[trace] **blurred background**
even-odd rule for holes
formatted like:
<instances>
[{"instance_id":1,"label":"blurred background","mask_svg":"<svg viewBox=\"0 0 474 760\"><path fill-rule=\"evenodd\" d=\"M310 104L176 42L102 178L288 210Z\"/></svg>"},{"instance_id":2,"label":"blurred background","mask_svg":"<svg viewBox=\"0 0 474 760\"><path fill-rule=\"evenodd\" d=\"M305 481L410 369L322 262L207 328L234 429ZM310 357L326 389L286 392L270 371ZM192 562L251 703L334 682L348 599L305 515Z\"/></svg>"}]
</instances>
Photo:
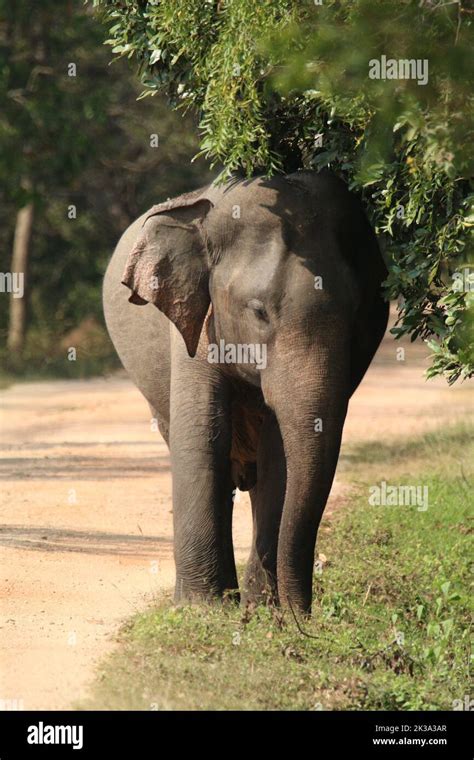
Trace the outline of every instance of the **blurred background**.
<instances>
[{"instance_id":1,"label":"blurred background","mask_svg":"<svg viewBox=\"0 0 474 760\"><path fill-rule=\"evenodd\" d=\"M209 175L204 161L189 162L198 149L195 127L190 116L172 110L159 95L138 99L142 88L135 73L126 60L111 61L111 50L102 44L108 31L94 16L91 8L73 0L42 0L40 12L32 12L29 0L16 0L15 4L2 1L0 5L0 177L0 273L25 271L25 298L14 298L6 292L0 293L0 379L4 385L17 378L80 377L106 372L119 365L102 320L101 279L118 238L131 222L153 204L205 183ZM68 347L76 348L77 361L67 361Z\"/></svg>"}]
</instances>

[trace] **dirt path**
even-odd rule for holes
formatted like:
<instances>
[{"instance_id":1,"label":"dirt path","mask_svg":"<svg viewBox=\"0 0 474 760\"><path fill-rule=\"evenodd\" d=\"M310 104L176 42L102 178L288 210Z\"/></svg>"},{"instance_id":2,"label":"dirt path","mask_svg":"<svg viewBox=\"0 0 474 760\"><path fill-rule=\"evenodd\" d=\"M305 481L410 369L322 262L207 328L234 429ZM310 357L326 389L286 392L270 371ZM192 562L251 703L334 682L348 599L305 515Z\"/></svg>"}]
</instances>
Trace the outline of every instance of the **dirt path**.
<instances>
[{"instance_id":1,"label":"dirt path","mask_svg":"<svg viewBox=\"0 0 474 760\"><path fill-rule=\"evenodd\" d=\"M96 664L112 646L119 622L173 584L171 489L168 454L160 435L150 429L148 405L125 377L85 381L63 381L16 385L2 393L1 476L3 483L0 513L1 574L0 589L0 707L16 706L26 709L66 709L84 696ZM396 353L401 344L386 339L369 373L351 403L343 442L401 437L464 419L470 410L470 390L464 386L449 390L443 381L425 383L421 374L425 362L423 349L405 344L405 361L398 361ZM234 525L237 560L245 560L250 546L250 517L246 496L238 495ZM329 508L333 509L344 499L344 487L336 480Z\"/></svg>"}]
</instances>

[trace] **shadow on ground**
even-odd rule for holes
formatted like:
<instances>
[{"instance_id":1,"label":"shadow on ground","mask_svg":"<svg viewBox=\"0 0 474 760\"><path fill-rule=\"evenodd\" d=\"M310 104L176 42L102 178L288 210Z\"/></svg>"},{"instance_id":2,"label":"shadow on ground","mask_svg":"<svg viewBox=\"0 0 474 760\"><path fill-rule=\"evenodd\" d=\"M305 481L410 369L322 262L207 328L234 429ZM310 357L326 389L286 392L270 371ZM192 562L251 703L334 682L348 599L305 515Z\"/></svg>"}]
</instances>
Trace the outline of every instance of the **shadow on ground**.
<instances>
[{"instance_id":1,"label":"shadow on ground","mask_svg":"<svg viewBox=\"0 0 474 760\"><path fill-rule=\"evenodd\" d=\"M98 531L83 531L43 527L30 527L22 525L11 525L0 528L0 545L21 549L52 552L74 552L99 555L103 554L112 555L137 556L155 556L158 550L162 550L163 546L172 547L171 539L164 537L102 532Z\"/></svg>"}]
</instances>

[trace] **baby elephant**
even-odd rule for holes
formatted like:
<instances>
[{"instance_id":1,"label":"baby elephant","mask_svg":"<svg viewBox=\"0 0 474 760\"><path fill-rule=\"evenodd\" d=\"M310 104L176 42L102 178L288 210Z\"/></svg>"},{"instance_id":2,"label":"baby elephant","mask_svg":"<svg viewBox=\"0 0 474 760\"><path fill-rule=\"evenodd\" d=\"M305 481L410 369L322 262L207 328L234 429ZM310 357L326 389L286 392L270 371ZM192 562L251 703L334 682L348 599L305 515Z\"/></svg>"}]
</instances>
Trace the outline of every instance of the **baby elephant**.
<instances>
[{"instance_id":1,"label":"baby elephant","mask_svg":"<svg viewBox=\"0 0 474 760\"><path fill-rule=\"evenodd\" d=\"M333 481L349 398L360 382L386 329L388 307L381 296L381 284L387 274L374 234L357 199L335 175L326 170L319 173L308 171L267 179L233 180L224 185L212 185L159 204L135 221L122 236L108 267L104 284L104 307L108 330L124 366L149 403L170 450L173 485L174 544L177 601L220 597L238 589L232 538L232 511L235 488L250 491L253 515L253 543L242 591L244 603L270 600L306 614L311 610L313 564L317 531Z\"/></svg>"}]
</instances>

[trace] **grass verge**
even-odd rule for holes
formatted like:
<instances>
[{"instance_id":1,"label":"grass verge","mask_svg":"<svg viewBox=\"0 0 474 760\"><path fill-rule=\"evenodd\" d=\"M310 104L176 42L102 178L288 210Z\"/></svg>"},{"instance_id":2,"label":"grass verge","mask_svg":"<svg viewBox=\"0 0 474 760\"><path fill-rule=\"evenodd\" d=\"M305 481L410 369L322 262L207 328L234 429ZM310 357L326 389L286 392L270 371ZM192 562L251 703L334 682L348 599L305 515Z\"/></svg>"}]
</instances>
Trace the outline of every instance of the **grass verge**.
<instances>
[{"instance_id":1,"label":"grass verge","mask_svg":"<svg viewBox=\"0 0 474 760\"><path fill-rule=\"evenodd\" d=\"M355 485L351 502L322 527L317 545L324 568L314 576L313 620L302 624L303 634L290 614L262 608L249 615L234 607L173 607L167 599L129 621L121 630L119 648L103 665L90 700L79 707L91 709L139 709L376 710L453 709L453 703L468 694L469 644L469 588L472 581L472 564L469 558L472 487L469 483L468 462L474 461L471 429L456 428L397 445L357 446L348 451L344 478ZM428 488L428 509L411 506L379 506L368 504L369 489L384 479L391 485L406 484Z\"/></svg>"}]
</instances>

